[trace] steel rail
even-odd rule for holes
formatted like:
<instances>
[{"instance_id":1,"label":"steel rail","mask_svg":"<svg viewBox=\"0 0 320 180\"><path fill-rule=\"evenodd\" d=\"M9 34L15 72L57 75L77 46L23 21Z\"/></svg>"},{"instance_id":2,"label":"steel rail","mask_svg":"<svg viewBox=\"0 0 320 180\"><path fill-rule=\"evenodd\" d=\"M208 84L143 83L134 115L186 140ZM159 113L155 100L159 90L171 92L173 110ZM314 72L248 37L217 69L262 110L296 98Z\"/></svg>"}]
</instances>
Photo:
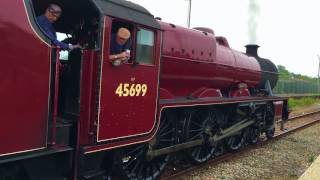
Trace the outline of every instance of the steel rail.
<instances>
[{"instance_id":1,"label":"steel rail","mask_svg":"<svg viewBox=\"0 0 320 180\"><path fill-rule=\"evenodd\" d=\"M305 117L315 114L320 113L320 110L318 110L316 111L310 112L305 114L299 115L292 117L291 117L286 121L290 121L296 119Z\"/></svg>"}]
</instances>

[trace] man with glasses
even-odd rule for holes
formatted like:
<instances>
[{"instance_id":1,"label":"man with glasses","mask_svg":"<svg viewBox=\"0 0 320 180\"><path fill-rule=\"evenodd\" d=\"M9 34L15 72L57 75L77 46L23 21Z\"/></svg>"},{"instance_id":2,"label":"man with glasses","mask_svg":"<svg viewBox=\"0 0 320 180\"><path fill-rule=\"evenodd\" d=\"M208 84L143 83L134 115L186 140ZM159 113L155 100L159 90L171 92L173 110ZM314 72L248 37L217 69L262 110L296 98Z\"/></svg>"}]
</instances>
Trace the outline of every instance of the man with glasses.
<instances>
[{"instance_id":1,"label":"man with glasses","mask_svg":"<svg viewBox=\"0 0 320 180\"><path fill-rule=\"evenodd\" d=\"M52 42L54 45L59 47L63 50L72 50L77 48L81 48L81 46L79 45L75 45L67 44L63 42L58 41L57 38L56 31L53 25L53 23L57 21L59 18L62 12L62 10L59 5L54 4L50 4L43 15L37 17L37 21L42 30L43 30Z\"/></svg>"}]
</instances>

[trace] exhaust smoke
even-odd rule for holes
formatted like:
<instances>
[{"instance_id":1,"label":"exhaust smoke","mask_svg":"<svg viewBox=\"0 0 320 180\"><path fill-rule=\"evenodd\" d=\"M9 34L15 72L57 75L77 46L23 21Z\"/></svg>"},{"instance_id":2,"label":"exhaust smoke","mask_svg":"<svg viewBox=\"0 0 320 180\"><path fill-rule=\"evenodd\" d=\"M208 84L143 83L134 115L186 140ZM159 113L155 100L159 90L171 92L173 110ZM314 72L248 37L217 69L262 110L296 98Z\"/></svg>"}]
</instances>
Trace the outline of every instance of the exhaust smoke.
<instances>
[{"instance_id":1,"label":"exhaust smoke","mask_svg":"<svg viewBox=\"0 0 320 180\"><path fill-rule=\"evenodd\" d=\"M249 44L257 44L257 36L258 22L258 18L260 14L260 6L258 0L249 0L248 15L249 13L248 22L248 30Z\"/></svg>"}]
</instances>

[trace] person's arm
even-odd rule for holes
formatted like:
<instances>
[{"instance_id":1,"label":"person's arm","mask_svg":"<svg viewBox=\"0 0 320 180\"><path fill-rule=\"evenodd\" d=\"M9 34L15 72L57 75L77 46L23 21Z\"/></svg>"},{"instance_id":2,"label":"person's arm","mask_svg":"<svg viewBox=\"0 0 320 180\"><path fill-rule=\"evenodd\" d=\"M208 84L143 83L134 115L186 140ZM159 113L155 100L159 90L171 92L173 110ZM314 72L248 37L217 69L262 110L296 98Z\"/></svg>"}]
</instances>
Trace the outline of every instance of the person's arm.
<instances>
[{"instance_id":1,"label":"person's arm","mask_svg":"<svg viewBox=\"0 0 320 180\"><path fill-rule=\"evenodd\" d=\"M115 54L109 55L109 58L111 61L118 60L118 59L122 61L126 60L127 56L128 56L126 52L123 52L119 54Z\"/></svg>"},{"instance_id":2,"label":"person's arm","mask_svg":"<svg viewBox=\"0 0 320 180\"><path fill-rule=\"evenodd\" d=\"M71 45L69 46L70 45L62 42L61 42L54 38L55 39L52 39L50 38L52 42L55 46L59 46L62 50L71 50Z\"/></svg>"},{"instance_id":3,"label":"person's arm","mask_svg":"<svg viewBox=\"0 0 320 180\"><path fill-rule=\"evenodd\" d=\"M72 50L77 48L81 48L81 46L79 44L75 45L68 44L60 41L58 40L52 35L53 36L49 36L49 37L54 45L59 47L63 50Z\"/></svg>"},{"instance_id":4,"label":"person's arm","mask_svg":"<svg viewBox=\"0 0 320 180\"><path fill-rule=\"evenodd\" d=\"M70 49L68 44L58 41L54 33L56 32L53 32L49 29L50 28L43 25L41 27L43 31L44 31L51 41L55 46L59 46L62 50L68 50Z\"/></svg>"},{"instance_id":5,"label":"person's arm","mask_svg":"<svg viewBox=\"0 0 320 180\"><path fill-rule=\"evenodd\" d=\"M56 32L52 32L48 27L42 25L41 28L44 31L51 41L55 46L59 46L62 50L71 50L76 48L80 48L82 46L78 45L71 45L58 41L54 33Z\"/></svg>"}]
</instances>

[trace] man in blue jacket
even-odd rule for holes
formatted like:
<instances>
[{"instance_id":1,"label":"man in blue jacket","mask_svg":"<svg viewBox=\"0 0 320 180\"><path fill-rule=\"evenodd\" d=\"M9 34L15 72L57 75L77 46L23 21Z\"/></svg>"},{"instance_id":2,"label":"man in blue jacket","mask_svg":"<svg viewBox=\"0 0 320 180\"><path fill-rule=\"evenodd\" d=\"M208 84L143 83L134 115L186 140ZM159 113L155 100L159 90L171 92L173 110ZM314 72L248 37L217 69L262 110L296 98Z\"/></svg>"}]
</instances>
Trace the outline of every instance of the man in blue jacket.
<instances>
[{"instance_id":1,"label":"man in blue jacket","mask_svg":"<svg viewBox=\"0 0 320 180\"><path fill-rule=\"evenodd\" d=\"M117 66L124 62L128 61L130 57L131 46L131 42L130 38L131 34L129 30L126 28L122 27L118 29L117 34L113 34L111 35L110 48L110 53L109 58L113 64L113 65Z\"/></svg>"},{"instance_id":2,"label":"man in blue jacket","mask_svg":"<svg viewBox=\"0 0 320 180\"><path fill-rule=\"evenodd\" d=\"M75 45L67 44L58 40L57 39L56 31L53 25L53 23L57 21L59 18L62 12L62 10L59 5L54 4L50 4L43 15L37 17L37 21L42 30L43 30L52 42L54 45L59 47L63 50L72 50L77 48L81 48L81 46L79 45Z\"/></svg>"}]
</instances>

